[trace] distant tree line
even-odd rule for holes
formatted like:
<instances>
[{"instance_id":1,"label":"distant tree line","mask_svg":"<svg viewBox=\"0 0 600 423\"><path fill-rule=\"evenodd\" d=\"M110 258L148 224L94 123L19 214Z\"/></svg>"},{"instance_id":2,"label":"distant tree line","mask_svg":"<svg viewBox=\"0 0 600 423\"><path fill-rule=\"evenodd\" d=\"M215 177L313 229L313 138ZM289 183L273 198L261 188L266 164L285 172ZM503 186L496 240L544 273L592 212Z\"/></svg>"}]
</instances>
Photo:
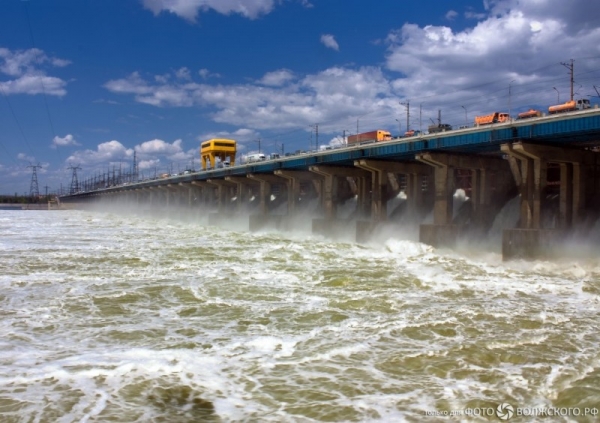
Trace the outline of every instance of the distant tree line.
<instances>
[{"instance_id":1,"label":"distant tree line","mask_svg":"<svg viewBox=\"0 0 600 423\"><path fill-rule=\"evenodd\" d=\"M7 194L0 195L0 204L14 203L21 204L28 204L45 203L54 198L56 195L41 195L38 197L33 197L29 195L19 195L17 192L13 195L5 195Z\"/></svg>"}]
</instances>

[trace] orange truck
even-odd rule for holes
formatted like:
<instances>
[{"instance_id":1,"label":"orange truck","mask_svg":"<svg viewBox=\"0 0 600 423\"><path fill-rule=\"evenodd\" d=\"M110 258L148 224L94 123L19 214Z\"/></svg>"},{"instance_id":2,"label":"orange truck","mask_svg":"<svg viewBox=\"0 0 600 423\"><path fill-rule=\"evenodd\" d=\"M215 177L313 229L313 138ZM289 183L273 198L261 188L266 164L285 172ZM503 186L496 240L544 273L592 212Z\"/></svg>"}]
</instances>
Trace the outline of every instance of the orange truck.
<instances>
[{"instance_id":1,"label":"orange truck","mask_svg":"<svg viewBox=\"0 0 600 423\"><path fill-rule=\"evenodd\" d=\"M529 110L518 114L517 119L521 120L522 119L527 119L536 117L540 117L542 116L542 112L538 110L532 109Z\"/></svg>"},{"instance_id":2,"label":"orange truck","mask_svg":"<svg viewBox=\"0 0 600 423\"><path fill-rule=\"evenodd\" d=\"M574 111L587 109L591 108L589 99L580 99L578 100L572 100L562 104L558 105L550 106L548 110L549 114L553 114Z\"/></svg>"},{"instance_id":3,"label":"orange truck","mask_svg":"<svg viewBox=\"0 0 600 423\"><path fill-rule=\"evenodd\" d=\"M366 142L371 142L384 141L391 140L391 134L389 131L379 130L374 131L366 132L354 135L347 136L347 144L354 144Z\"/></svg>"},{"instance_id":4,"label":"orange truck","mask_svg":"<svg viewBox=\"0 0 600 423\"><path fill-rule=\"evenodd\" d=\"M507 122L511 119L508 113L495 112L489 115L479 116L475 116L475 126L497 123L502 123Z\"/></svg>"}]
</instances>

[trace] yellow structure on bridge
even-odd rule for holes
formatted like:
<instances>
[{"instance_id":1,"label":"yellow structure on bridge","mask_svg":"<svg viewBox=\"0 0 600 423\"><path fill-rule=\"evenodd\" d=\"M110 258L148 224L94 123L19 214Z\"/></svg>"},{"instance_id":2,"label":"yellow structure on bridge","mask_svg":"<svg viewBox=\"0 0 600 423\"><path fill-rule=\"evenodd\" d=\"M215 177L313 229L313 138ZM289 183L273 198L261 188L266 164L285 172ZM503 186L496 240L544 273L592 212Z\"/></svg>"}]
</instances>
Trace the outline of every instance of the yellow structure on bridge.
<instances>
[{"instance_id":1,"label":"yellow structure on bridge","mask_svg":"<svg viewBox=\"0 0 600 423\"><path fill-rule=\"evenodd\" d=\"M236 141L228 139L210 139L210 140L203 142L200 149L201 163L203 170L212 169L216 168L216 158L220 158L220 163L224 165L227 163L231 166L235 165L236 148Z\"/></svg>"}]
</instances>

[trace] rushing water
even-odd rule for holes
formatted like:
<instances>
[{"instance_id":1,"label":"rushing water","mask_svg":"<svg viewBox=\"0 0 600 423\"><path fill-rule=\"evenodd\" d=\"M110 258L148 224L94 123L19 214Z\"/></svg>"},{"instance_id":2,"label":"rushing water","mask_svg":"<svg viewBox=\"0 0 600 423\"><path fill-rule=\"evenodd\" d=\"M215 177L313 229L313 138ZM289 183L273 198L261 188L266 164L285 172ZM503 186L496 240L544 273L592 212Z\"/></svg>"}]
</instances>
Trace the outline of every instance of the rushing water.
<instances>
[{"instance_id":1,"label":"rushing water","mask_svg":"<svg viewBox=\"0 0 600 423\"><path fill-rule=\"evenodd\" d=\"M200 223L105 213L74 211L0 211L0 421L5 422L130 422L263 421L272 422L349 421L450 421L458 418L428 416L426 412L460 410L470 407L495 407L506 401L516 407L599 407L600 401L600 259L503 263L499 255L478 247L466 252L439 251L416 242L391 238L373 245L336 242L303 233L252 233L204 226ZM495 416L475 420L497 420Z\"/></svg>"}]
</instances>

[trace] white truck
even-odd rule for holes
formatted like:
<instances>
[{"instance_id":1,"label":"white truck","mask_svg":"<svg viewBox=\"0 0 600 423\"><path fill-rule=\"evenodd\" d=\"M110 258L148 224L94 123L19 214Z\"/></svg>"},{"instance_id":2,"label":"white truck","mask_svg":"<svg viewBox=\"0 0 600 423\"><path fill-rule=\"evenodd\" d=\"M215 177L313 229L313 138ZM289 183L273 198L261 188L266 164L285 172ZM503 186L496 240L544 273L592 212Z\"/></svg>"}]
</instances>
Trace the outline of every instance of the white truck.
<instances>
[{"instance_id":1,"label":"white truck","mask_svg":"<svg viewBox=\"0 0 600 423\"><path fill-rule=\"evenodd\" d=\"M245 161L247 163L251 163L263 161L266 159L264 154L260 153L256 153L258 154L254 154L248 155L246 156Z\"/></svg>"}]
</instances>

